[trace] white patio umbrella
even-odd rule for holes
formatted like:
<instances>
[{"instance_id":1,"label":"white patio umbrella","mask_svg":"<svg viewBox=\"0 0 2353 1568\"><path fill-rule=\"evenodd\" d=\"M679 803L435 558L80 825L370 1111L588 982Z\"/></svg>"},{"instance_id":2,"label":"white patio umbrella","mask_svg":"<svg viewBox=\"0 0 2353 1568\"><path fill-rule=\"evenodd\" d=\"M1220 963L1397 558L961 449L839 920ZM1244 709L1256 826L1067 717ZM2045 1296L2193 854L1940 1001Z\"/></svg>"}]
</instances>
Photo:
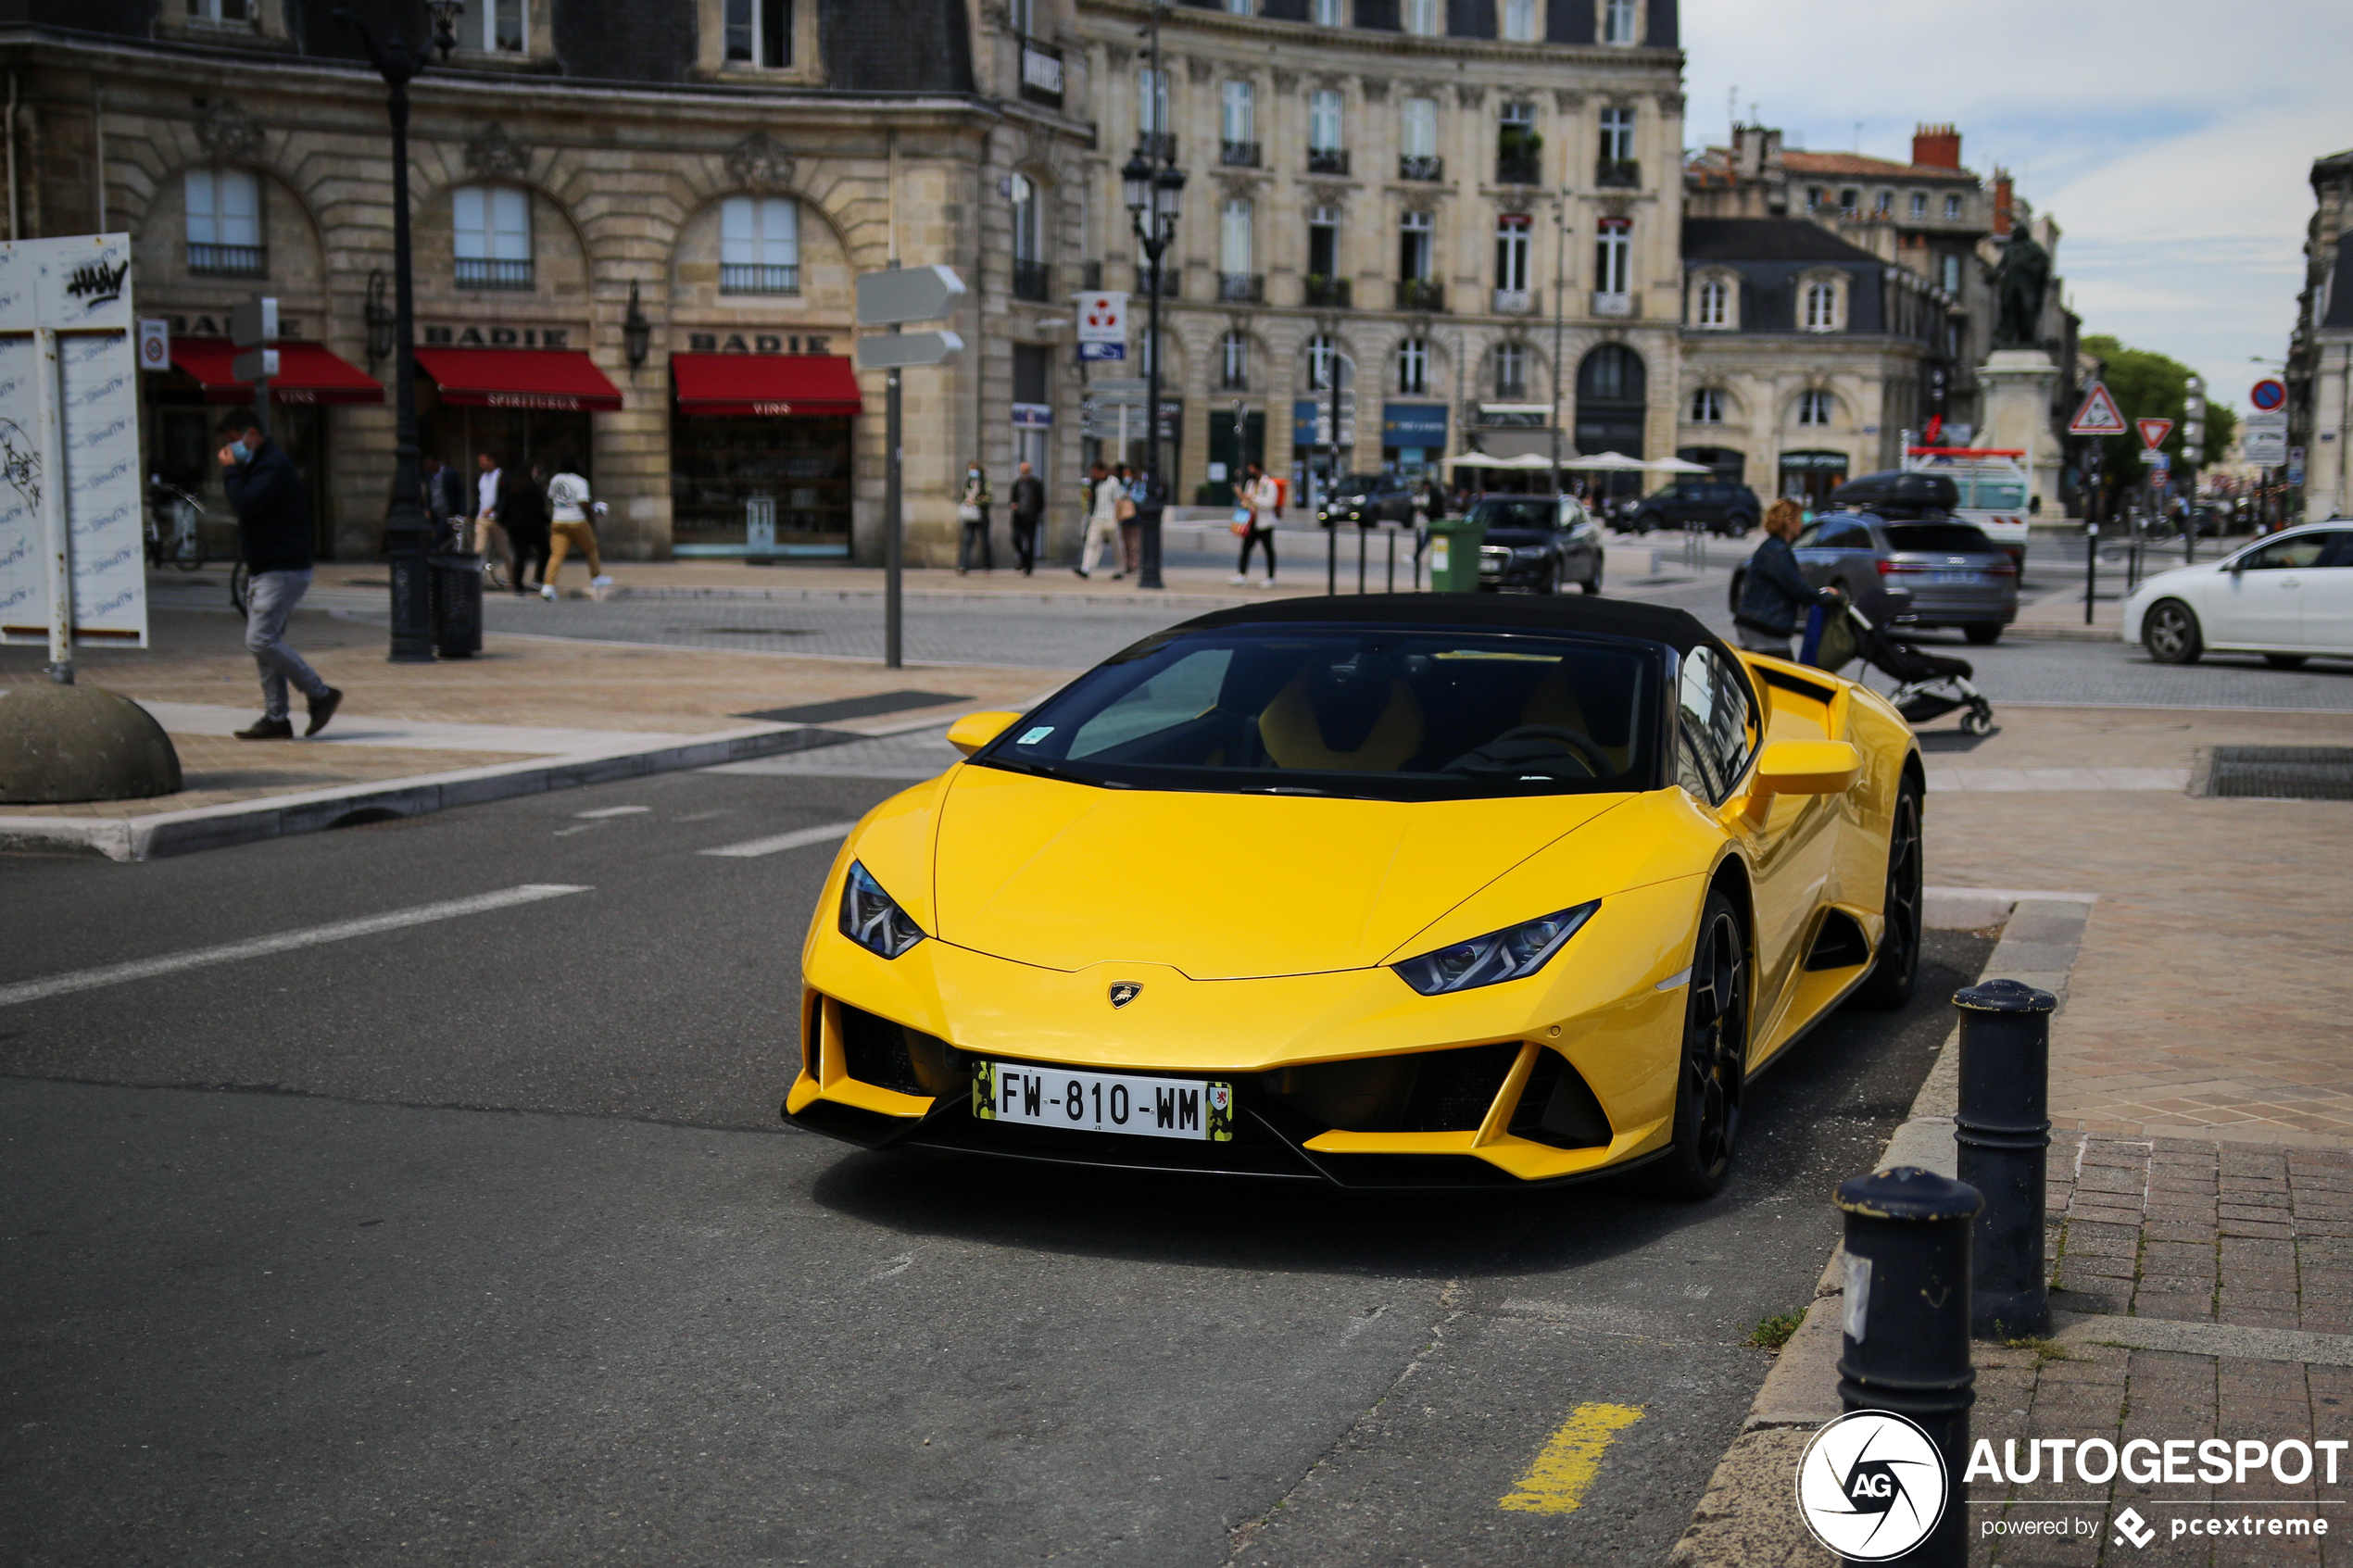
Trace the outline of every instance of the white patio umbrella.
<instances>
[{"instance_id":1,"label":"white patio umbrella","mask_svg":"<svg viewBox=\"0 0 2353 1568\"><path fill-rule=\"evenodd\" d=\"M1698 463L1672 457L1642 463L1642 468L1651 471L1676 474L1712 474L1716 471L1707 465Z\"/></svg>"},{"instance_id":2,"label":"white patio umbrella","mask_svg":"<svg viewBox=\"0 0 2353 1568\"><path fill-rule=\"evenodd\" d=\"M1613 451L1587 457L1566 459L1560 464L1563 469L1579 471L1645 471L1650 466L1641 460Z\"/></svg>"}]
</instances>

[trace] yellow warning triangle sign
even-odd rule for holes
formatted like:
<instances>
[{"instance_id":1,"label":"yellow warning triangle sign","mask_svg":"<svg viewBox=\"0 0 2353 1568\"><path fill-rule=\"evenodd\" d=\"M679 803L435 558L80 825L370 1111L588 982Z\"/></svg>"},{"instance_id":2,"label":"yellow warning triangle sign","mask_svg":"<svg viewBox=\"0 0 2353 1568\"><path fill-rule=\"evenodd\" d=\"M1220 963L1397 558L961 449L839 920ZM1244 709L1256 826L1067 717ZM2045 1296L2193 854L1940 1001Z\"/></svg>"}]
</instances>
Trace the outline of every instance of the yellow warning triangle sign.
<instances>
[{"instance_id":1,"label":"yellow warning triangle sign","mask_svg":"<svg viewBox=\"0 0 2353 1568\"><path fill-rule=\"evenodd\" d=\"M2126 433L2129 427L2114 399L2103 383L2095 382L2068 428L2070 433L2082 435L2119 435Z\"/></svg>"}]
</instances>

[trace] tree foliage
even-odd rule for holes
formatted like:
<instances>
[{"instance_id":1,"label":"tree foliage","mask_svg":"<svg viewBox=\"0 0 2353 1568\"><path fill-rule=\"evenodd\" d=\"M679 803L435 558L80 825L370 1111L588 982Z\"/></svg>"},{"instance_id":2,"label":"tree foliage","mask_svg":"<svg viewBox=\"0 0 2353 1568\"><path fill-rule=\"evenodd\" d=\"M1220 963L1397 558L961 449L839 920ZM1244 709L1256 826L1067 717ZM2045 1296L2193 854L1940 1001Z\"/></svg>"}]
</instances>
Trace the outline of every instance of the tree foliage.
<instances>
[{"instance_id":1,"label":"tree foliage","mask_svg":"<svg viewBox=\"0 0 2353 1568\"><path fill-rule=\"evenodd\" d=\"M2081 348L2102 361L2102 379L2129 426L2141 418L2163 418L2175 422L2161 448L2181 465L2187 383L2194 372L2186 366L2157 352L2129 347L2113 336L2093 335L2081 339ZM2135 428L2123 435L2101 438L2103 479L2109 489L2139 482L2145 471L2138 456L2143 444ZM2208 462L2215 461L2230 444L2238 422L2233 410L2215 400L2216 389L2209 387L2203 449Z\"/></svg>"}]
</instances>

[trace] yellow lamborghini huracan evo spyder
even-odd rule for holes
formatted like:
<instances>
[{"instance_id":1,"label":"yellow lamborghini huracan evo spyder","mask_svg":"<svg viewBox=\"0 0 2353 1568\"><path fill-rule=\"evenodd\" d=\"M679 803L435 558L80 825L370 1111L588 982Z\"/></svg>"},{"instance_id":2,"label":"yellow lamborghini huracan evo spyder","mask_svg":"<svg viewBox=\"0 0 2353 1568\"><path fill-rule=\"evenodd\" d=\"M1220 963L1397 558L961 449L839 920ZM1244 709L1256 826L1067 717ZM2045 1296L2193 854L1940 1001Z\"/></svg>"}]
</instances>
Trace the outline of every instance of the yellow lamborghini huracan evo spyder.
<instances>
[{"instance_id":1,"label":"yellow lamborghini huracan evo spyder","mask_svg":"<svg viewBox=\"0 0 2353 1568\"><path fill-rule=\"evenodd\" d=\"M972 714L949 734L968 759L878 806L850 834L826 881L803 953L802 1060L783 1110L797 1124L869 1147L902 1145L1083 1164L1309 1178L1364 1187L1506 1186L1563 1181L1645 1161L1667 1189L1702 1198L1720 1185L1737 1145L1745 1083L1846 997L1894 1006L1910 993L1920 943L1922 771L1908 726L1877 694L1818 670L1730 650L1684 612L1610 601L1420 596L1298 599L1211 614L1146 638L1026 713Z\"/></svg>"}]
</instances>

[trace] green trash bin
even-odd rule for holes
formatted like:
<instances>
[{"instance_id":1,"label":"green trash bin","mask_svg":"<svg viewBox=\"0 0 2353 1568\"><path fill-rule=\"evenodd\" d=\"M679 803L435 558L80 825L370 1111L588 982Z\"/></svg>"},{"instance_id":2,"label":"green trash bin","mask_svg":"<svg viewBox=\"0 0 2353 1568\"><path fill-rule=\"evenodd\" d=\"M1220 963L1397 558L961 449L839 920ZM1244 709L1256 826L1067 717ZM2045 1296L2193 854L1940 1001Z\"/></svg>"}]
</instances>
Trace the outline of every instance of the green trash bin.
<instances>
[{"instance_id":1,"label":"green trash bin","mask_svg":"<svg viewBox=\"0 0 2353 1568\"><path fill-rule=\"evenodd\" d=\"M1486 523L1474 518L1433 518L1428 524L1431 591L1468 593L1478 591L1480 581L1480 555Z\"/></svg>"}]
</instances>

